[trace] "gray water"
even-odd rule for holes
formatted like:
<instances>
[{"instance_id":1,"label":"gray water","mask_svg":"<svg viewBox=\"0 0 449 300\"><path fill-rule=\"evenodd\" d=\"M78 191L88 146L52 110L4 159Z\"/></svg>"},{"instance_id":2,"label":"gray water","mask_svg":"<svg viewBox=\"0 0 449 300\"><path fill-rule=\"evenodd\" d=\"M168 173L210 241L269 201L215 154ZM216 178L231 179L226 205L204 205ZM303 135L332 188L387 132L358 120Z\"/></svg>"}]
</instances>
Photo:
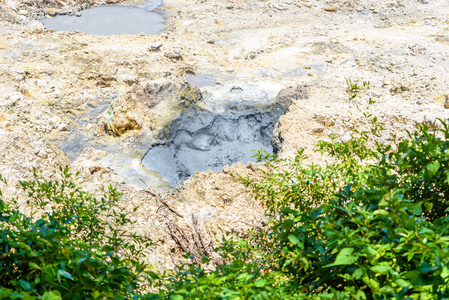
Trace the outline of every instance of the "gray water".
<instances>
[{"instance_id":1,"label":"gray water","mask_svg":"<svg viewBox=\"0 0 449 300\"><path fill-rule=\"evenodd\" d=\"M239 162L246 163L257 160L252 156L256 154L255 150L261 149L270 153L273 151L271 140L274 127L280 116L286 112L282 109L278 108L265 112L248 112L244 114L215 114L194 109L184 111L181 116L170 124L165 132L159 134L160 144L155 145L148 150L142 160L142 164L149 170L158 172L167 183L174 187L197 171L215 170L219 172L226 164L230 165Z\"/></svg>"},{"instance_id":2,"label":"gray water","mask_svg":"<svg viewBox=\"0 0 449 300\"><path fill-rule=\"evenodd\" d=\"M161 1L157 1L156 4L151 4L142 8L129 6L105 6L95 7L81 11L81 16L61 15L51 18L39 20L48 28L58 31L63 31L74 32L75 30L84 32L88 34L97 35L137 34L141 33L150 34L155 34L161 31L164 25L164 18L159 14L149 11L160 5Z\"/></svg>"}]
</instances>

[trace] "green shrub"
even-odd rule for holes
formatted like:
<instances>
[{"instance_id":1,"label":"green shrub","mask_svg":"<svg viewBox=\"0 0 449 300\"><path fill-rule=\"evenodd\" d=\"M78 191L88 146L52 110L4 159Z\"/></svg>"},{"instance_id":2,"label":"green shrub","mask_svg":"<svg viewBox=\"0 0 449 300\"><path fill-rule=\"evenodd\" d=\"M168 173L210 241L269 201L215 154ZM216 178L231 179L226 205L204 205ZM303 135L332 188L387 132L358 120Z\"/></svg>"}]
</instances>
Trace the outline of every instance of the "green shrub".
<instances>
[{"instance_id":1,"label":"green shrub","mask_svg":"<svg viewBox=\"0 0 449 300\"><path fill-rule=\"evenodd\" d=\"M374 147L369 143L368 132L357 133L349 142L320 142L317 148L335 160L331 165L322 167L314 165L302 166L302 151L296 157L283 160L268 159L263 181L246 178L244 182L259 200L265 204L271 220L266 228L252 231L248 238L237 241L226 238L216 250L225 258L223 263L210 272L197 264L181 265L168 287L160 296L175 299L449 299L449 243L448 190L449 186L448 145L449 130L446 122L442 122L441 129L432 132L426 125L392 146L376 143ZM261 154L261 158L270 158Z\"/></svg>"},{"instance_id":2,"label":"green shrub","mask_svg":"<svg viewBox=\"0 0 449 300\"><path fill-rule=\"evenodd\" d=\"M17 201L12 201L8 204L0 197L0 299L123 299L136 295L141 283L152 272L146 272L146 266L139 261L146 249L151 246L150 241L134 236L125 237L123 226L133 224L127 215L116 208L121 195L109 185L102 197L96 198L76 187L73 176L67 168L61 171L61 179L57 181L43 181L34 171L35 181L20 183L27 194L27 203L32 213L26 214L19 211Z\"/></svg>"}]
</instances>

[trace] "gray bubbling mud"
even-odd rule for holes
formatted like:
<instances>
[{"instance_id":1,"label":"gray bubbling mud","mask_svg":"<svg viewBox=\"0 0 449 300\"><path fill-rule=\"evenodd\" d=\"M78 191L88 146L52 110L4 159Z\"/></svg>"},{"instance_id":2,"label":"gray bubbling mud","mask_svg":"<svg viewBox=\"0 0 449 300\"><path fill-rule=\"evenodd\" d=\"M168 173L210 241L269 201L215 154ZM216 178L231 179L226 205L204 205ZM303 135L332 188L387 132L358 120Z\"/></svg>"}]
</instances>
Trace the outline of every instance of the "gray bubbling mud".
<instances>
[{"instance_id":1,"label":"gray bubbling mud","mask_svg":"<svg viewBox=\"0 0 449 300\"><path fill-rule=\"evenodd\" d=\"M225 166L240 162L246 163L257 160L253 157L256 150L261 149L271 153L273 149L271 140L274 127L280 116L287 111L282 108L275 108L265 112L249 111L243 113L233 114L229 113L217 114L193 108L182 113L180 117L172 122L165 132L160 133L159 138L163 142L150 148L142 159L142 164L150 170L158 172L168 184L174 187L197 171L203 171L210 170L219 171Z\"/></svg>"},{"instance_id":2,"label":"gray bubbling mud","mask_svg":"<svg viewBox=\"0 0 449 300\"><path fill-rule=\"evenodd\" d=\"M127 6L101 6L88 9L81 12L81 16L65 15L61 15L51 18L39 20L48 28L58 31L66 31L70 32L79 31L94 35L100 35L137 34L141 33L150 34L155 34L161 31L164 25L164 18L159 14L150 11L162 3L162 1L157 1L156 4L151 4L142 8Z\"/></svg>"}]
</instances>

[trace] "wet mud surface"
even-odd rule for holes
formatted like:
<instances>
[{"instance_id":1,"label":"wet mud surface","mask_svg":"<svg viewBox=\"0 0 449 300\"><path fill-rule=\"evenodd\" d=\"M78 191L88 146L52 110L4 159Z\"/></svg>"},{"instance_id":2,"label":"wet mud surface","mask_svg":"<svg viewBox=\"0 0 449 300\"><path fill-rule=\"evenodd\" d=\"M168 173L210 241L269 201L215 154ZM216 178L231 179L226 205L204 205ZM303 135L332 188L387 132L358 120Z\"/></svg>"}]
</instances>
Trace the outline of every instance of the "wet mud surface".
<instances>
[{"instance_id":1,"label":"wet mud surface","mask_svg":"<svg viewBox=\"0 0 449 300\"><path fill-rule=\"evenodd\" d=\"M176 186L197 171L203 171L210 170L219 171L226 165L231 165L238 162L246 163L257 160L254 156L259 149L271 153L273 149L271 142L274 126L285 110L280 108L265 112L249 111L245 113L233 114L226 113L222 114L216 114L194 108L182 113L180 117L172 122L165 131L159 134L160 144L150 148L142 159L142 164L150 170L158 172L169 185Z\"/></svg>"}]
</instances>

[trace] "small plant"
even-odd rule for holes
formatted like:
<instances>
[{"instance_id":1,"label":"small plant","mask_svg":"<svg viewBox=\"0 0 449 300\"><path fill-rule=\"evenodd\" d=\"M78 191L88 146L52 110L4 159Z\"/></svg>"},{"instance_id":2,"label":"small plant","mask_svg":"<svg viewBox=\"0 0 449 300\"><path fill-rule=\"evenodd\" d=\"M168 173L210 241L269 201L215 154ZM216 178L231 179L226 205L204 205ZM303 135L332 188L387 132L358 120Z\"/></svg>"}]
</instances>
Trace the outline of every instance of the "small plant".
<instances>
[{"instance_id":1,"label":"small plant","mask_svg":"<svg viewBox=\"0 0 449 300\"><path fill-rule=\"evenodd\" d=\"M347 78L345 78L346 84L346 91L350 100L352 100L356 98L360 92L370 89L370 82L364 81L363 81L362 85L360 85L356 82L352 82L352 80Z\"/></svg>"}]
</instances>

